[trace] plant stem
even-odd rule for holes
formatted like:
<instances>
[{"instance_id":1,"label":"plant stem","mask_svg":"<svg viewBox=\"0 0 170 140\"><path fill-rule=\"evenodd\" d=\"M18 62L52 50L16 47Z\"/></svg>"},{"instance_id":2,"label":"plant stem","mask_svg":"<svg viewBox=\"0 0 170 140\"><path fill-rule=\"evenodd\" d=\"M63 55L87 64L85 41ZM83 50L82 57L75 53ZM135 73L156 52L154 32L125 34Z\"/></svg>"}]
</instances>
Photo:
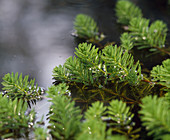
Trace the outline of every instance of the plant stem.
<instances>
[{"instance_id":1,"label":"plant stem","mask_svg":"<svg viewBox=\"0 0 170 140\"><path fill-rule=\"evenodd\" d=\"M170 55L170 52L167 51L158 47L153 47L164 53Z\"/></svg>"},{"instance_id":2,"label":"plant stem","mask_svg":"<svg viewBox=\"0 0 170 140\"><path fill-rule=\"evenodd\" d=\"M110 93L117 96L120 96L132 102L132 103L136 103L141 104L141 102L139 102L124 96L117 93L115 93L112 91L103 87L102 90Z\"/></svg>"}]
</instances>

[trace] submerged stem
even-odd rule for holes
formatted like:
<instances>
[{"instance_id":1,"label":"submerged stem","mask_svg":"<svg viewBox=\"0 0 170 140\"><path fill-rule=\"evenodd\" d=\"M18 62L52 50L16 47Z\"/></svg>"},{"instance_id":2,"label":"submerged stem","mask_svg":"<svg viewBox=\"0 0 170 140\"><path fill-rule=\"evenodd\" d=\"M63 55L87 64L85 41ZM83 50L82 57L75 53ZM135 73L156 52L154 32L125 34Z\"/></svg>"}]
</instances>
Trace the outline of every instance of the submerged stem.
<instances>
[{"instance_id":1,"label":"submerged stem","mask_svg":"<svg viewBox=\"0 0 170 140\"><path fill-rule=\"evenodd\" d=\"M103 87L102 90L103 90L117 96L121 96L121 97L130 101L133 103L136 103L141 104L141 102L136 101L132 99L119 94L112 91Z\"/></svg>"}]
</instances>

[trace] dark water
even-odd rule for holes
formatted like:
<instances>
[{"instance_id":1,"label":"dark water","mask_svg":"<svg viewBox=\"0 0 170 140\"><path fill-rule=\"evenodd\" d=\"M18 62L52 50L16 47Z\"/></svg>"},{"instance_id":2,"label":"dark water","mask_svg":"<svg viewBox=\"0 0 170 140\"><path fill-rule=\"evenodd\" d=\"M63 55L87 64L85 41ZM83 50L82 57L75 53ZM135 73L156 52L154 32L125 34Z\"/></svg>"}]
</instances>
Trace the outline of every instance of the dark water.
<instances>
[{"instance_id":1,"label":"dark water","mask_svg":"<svg viewBox=\"0 0 170 140\"><path fill-rule=\"evenodd\" d=\"M0 0L0 82L2 81L2 77L7 73L16 72L23 73L23 75L30 75L30 78L35 78L38 85L46 88L52 85L52 71L54 67L64 63L66 59L74 54L74 50L77 44L71 34L73 31L73 23L74 19L77 14L82 13L87 14L94 18L98 24L100 31L104 33L107 36L103 43L114 41L118 43L120 35L123 31L120 25L116 23L116 20L114 8L116 0ZM142 10L144 17L149 18L153 21L157 19L161 19L167 23L169 30L170 28L170 9L167 5L162 2L161 3L156 0L133 0ZM149 68L160 63L165 57L155 56L149 58L151 59L143 59L146 56L139 52L135 54L137 59L142 59L144 64ZM48 104L44 101L43 101L37 106L37 110L39 110L39 116L42 115L44 110L48 110ZM168 32L169 44L166 45L170 45L170 35Z\"/></svg>"}]
</instances>

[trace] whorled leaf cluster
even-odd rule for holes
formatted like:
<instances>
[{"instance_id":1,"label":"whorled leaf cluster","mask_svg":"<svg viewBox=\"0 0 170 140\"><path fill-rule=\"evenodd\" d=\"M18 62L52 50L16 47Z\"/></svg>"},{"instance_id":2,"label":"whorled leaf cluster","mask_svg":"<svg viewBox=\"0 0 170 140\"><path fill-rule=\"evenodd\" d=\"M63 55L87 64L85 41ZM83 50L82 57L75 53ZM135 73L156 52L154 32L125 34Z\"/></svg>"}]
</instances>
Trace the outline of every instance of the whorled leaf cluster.
<instances>
[{"instance_id":1,"label":"whorled leaf cluster","mask_svg":"<svg viewBox=\"0 0 170 140\"><path fill-rule=\"evenodd\" d=\"M119 0L116 6L116 13L118 17L118 22L128 26L129 33L125 33L121 35L121 47L110 45L104 46L104 49L100 50L91 44L84 43L80 44L76 49L74 57L69 57L64 64L54 68L53 72L53 76L55 80L55 84L61 83L61 84L49 87L48 92L51 104L48 116L49 122L48 131L42 128L33 127L35 116L35 111L27 113L27 109L26 101L30 106L30 102L35 103L40 97L43 90L34 84L35 80L28 81L28 76L22 77L22 73L18 78L18 73L5 74L2 84L5 92L0 94L0 139L5 138L29 138L30 131L34 131L35 139L48 139L50 134L53 139L78 140L117 140L132 139L149 138L143 134L147 133L150 139L161 139L165 140L170 139L170 92L169 79L170 63L169 59L163 61L162 65L154 67L151 72L152 80L143 79L140 65L138 60L135 64L133 57L129 52L135 45L139 48L148 48L153 47L149 50L153 51L162 49L165 43L167 29L166 24L159 20L149 25L149 20L142 18L141 10L132 3L126 0ZM96 22L91 17L81 14L76 17L74 25L76 33L79 37L96 44L103 39L103 35L99 33ZM77 93L83 93L87 88L91 95L94 103L88 104L85 112L83 116L79 107L75 107L74 95L68 91L69 87L68 85L77 87ZM95 95L99 93L103 100L95 102L93 100L98 100ZM159 86L160 94L156 95L157 90L156 85ZM141 80L145 81L147 85L143 87ZM121 87L128 87L127 91ZM149 91L153 88L155 93ZM81 96L87 97L84 93ZM110 92L112 96L107 96ZM104 100L105 96L109 100ZM84 100L89 102L89 99ZM151 94L155 96L148 95Z\"/></svg>"},{"instance_id":2,"label":"whorled leaf cluster","mask_svg":"<svg viewBox=\"0 0 170 140\"><path fill-rule=\"evenodd\" d=\"M76 36L83 39L87 40L91 42L96 43L103 40L105 36L104 35L103 33L100 33L96 22L95 23L94 19L87 15L83 14L78 14L75 19L74 25L75 33L74 32L75 36Z\"/></svg>"},{"instance_id":3,"label":"whorled leaf cluster","mask_svg":"<svg viewBox=\"0 0 170 140\"><path fill-rule=\"evenodd\" d=\"M37 102L35 101L40 99L42 94L44 94L44 89L39 87L38 88L38 84L35 85L35 79L29 81L29 77L28 75L24 77L22 76L22 72L19 76L18 73L16 73L14 75L13 71L10 75L10 73L7 74L2 78L3 80L1 84L3 85L4 94L8 96L9 97L14 100L15 99L21 100L28 103L29 106L32 106L30 105L31 103L35 104Z\"/></svg>"},{"instance_id":4,"label":"whorled leaf cluster","mask_svg":"<svg viewBox=\"0 0 170 140\"><path fill-rule=\"evenodd\" d=\"M33 127L35 118L35 113L33 109L31 112L27 112L27 104L23 102L23 100L18 101L17 99L13 100L13 101L5 96L0 95L0 139L4 138L27 138L30 132L32 127Z\"/></svg>"},{"instance_id":5,"label":"whorled leaf cluster","mask_svg":"<svg viewBox=\"0 0 170 140\"><path fill-rule=\"evenodd\" d=\"M118 1L115 8L116 10L116 15L118 19L118 23L121 23L128 32L129 30L129 34L123 35L122 35L121 43L122 41L122 46L126 48L125 49L129 50L134 47L132 47L131 43L127 42L122 40L124 38L128 38L132 41L133 45L138 47L138 49L142 49L149 48L149 51L154 52L162 52L165 54L166 54L170 55L170 54L165 47L167 33L168 29L166 24L162 21L161 20L157 20L150 24L150 20L142 17L142 13L139 7L138 7L134 4L131 2L127 0L118 0ZM128 43L130 45L124 45Z\"/></svg>"},{"instance_id":6,"label":"whorled leaf cluster","mask_svg":"<svg viewBox=\"0 0 170 140\"><path fill-rule=\"evenodd\" d=\"M158 65L154 67L153 68L151 72L151 76L153 77L152 81L157 82L157 84L160 84L167 87L167 88L164 89L166 90L170 90L170 59L167 59L163 61L162 64L163 65Z\"/></svg>"},{"instance_id":7,"label":"whorled leaf cluster","mask_svg":"<svg viewBox=\"0 0 170 140\"><path fill-rule=\"evenodd\" d=\"M127 0L118 0L118 3L117 1L115 8L117 18L118 16L117 22L120 23L124 25L129 25L130 20L135 17L141 17L143 16L142 13L141 9L131 2Z\"/></svg>"},{"instance_id":8,"label":"whorled leaf cluster","mask_svg":"<svg viewBox=\"0 0 170 140\"><path fill-rule=\"evenodd\" d=\"M51 126L49 128L53 138L61 139L88 140L98 139L102 140L119 139L139 139L144 136L141 136L141 126L137 127L134 118L137 114L132 113L133 111L133 106L128 106L126 103L116 99L111 101L106 107L102 102L99 101L92 103L84 114L83 121L80 121L83 117L79 114L81 110L74 106L74 101L69 100L72 98L65 96L68 92L66 84L59 84L58 86L54 86L50 87L48 92L50 97L52 97L52 104L49 116ZM142 122L142 126L145 127L148 132L148 135L153 137L155 139L164 139L170 137L170 122L169 117L170 119L169 103L165 97L158 98L157 96L151 97L153 96L147 96L142 99L141 109L138 110L139 118ZM62 93L57 89L65 89L66 94ZM70 115L66 115L68 111ZM119 136L113 135L115 134L119 134ZM72 115L75 114L76 116Z\"/></svg>"},{"instance_id":9,"label":"whorled leaf cluster","mask_svg":"<svg viewBox=\"0 0 170 140\"><path fill-rule=\"evenodd\" d=\"M68 92L66 84L61 83L57 86L52 86L50 87L48 92L49 96L53 99L50 101L54 104L51 105L49 116L50 124L49 128L53 138L55 139L82 140L86 140L84 139L91 140L97 139L104 140L108 140L116 138L119 139L126 139L124 138L126 137L122 136L113 135L112 132L118 132L125 127L127 128L123 130L126 134L130 127L126 127L132 122L132 119L128 119L133 117L129 110L129 107L126 106L126 104L120 101L116 100L114 100L111 102L109 107L103 105L103 103L97 102L93 103L91 107L85 112L84 119L82 117L80 114L81 110L73 105L76 103L70 99L72 98L65 96L64 92L60 93L60 89L65 89L65 93L67 93ZM119 128L112 129L115 125L120 118L119 126L123 126ZM118 106L117 110L112 109L112 105L117 106ZM111 123L104 122L107 118ZM134 136L129 133L129 137ZM110 125L108 131L107 125ZM128 123L124 123L127 119ZM79 121L82 120L83 119L83 121Z\"/></svg>"},{"instance_id":10,"label":"whorled leaf cluster","mask_svg":"<svg viewBox=\"0 0 170 140\"><path fill-rule=\"evenodd\" d=\"M129 84L134 85L138 84L142 78L141 72L141 68L139 63L138 61L135 65L134 62L133 56L126 51L125 52L120 48L115 45L115 46L109 45L111 46L107 46L101 51L99 51L94 45L92 48L92 44L82 43L83 44L79 44L78 48L76 48L75 56L73 57L69 57L66 61L63 66L59 66L54 68L53 72L53 76L56 81L71 82L84 83L82 84L89 85L98 84L98 86L100 85L104 85L102 82L101 84L99 79L102 77L104 79L105 83L110 80L115 79L113 78L118 78L122 81L127 81Z\"/></svg>"},{"instance_id":11,"label":"whorled leaf cluster","mask_svg":"<svg viewBox=\"0 0 170 140\"><path fill-rule=\"evenodd\" d=\"M141 18L134 18L130 21L129 25L129 29L127 29L131 32L128 34L130 34L134 41L134 45L137 46L138 46L139 49L147 48L151 48L150 51L155 51L159 48L164 48L165 46L166 37L167 33L167 25L161 21L159 20L158 20L154 22L149 26L149 19Z\"/></svg>"}]
</instances>

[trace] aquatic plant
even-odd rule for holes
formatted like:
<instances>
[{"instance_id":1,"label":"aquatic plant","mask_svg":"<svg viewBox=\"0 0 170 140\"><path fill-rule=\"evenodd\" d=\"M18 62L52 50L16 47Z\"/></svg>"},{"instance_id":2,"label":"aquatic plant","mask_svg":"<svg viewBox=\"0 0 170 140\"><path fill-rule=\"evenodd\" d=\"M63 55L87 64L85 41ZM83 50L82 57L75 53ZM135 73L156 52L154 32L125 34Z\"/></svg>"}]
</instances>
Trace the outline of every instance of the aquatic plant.
<instances>
[{"instance_id":1,"label":"aquatic plant","mask_svg":"<svg viewBox=\"0 0 170 140\"><path fill-rule=\"evenodd\" d=\"M142 13L141 9L131 2L127 0L118 0L115 7L116 15L118 19L117 18L117 22L122 24L125 25L129 25L130 20L135 17L141 17L143 16Z\"/></svg>"},{"instance_id":2,"label":"aquatic plant","mask_svg":"<svg viewBox=\"0 0 170 140\"><path fill-rule=\"evenodd\" d=\"M98 101L93 103L87 110L84 114L84 118L82 122L80 122L81 114L79 109L77 116L79 119L75 119L75 117L68 119L64 119L70 117L73 115L65 115L68 113L60 113L62 112L72 111L74 112L77 107L71 105L76 103L70 100L70 97L66 96L68 91L65 90L66 94L60 94L58 89L67 89L69 87L62 83L57 86L50 87L48 93L52 95L52 102L56 103L51 105L53 109L55 106L55 109L50 110L50 114L56 114L55 112L59 112L55 115L54 119L49 117L51 123L54 123L48 128L54 130L53 125L61 130L56 129L55 133L58 135L52 135L54 139L67 139L84 140L86 139L91 140L95 139L106 140L117 138L118 139L127 139L125 138L133 139L137 139L144 136L140 136L141 131L141 127L143 126L146 127L146 132L148 132L148 135L160 139L169 138L170 134L170 126L169 122L170 115L169 108L169 104L164 96L159 98L157 96L151 97L152 96L147 96L142 99L141 109L138 110L140 114L140 119L142 120L142 126L140 126L136 127L133 117L139 117L137 114L132 113L133 106L129 106L125 103L120 100L113 100L106 106L101 102ZM72 131L66 131L66 129L63 125L64 120L69 130L71 124L68 122L73 121L74 123L79 125L71 128ZM75 129L76 133L71 133L75 135L71 135L70 136L70 132L74 132ZM116 136L112 134L121 134L121 136ZM67 107L62 106L62 104L67 104ZM57 99L59 97L60 101ZM77 132L77 127L79 129Z\"/></svg>"},{"instance_id":3,"label":"aquatic plant","mask_svg":"<svg viewBox=\"0 0 170 140\"><path fill-rule=\"evenodd\" d=\"M149 19L141 18L132 18L129 25L129 29L127 29L131 32L129 34L131 35L134 41L134 45L137 46L138 46L139 49L150 48L150 49L148 50L153 51L159 50L158 51L162 50L160 49L165 47L165 43L166 39L167 31L168 30L166 24L159 20L156 21L151 24L149 28Z\"/></svg>"},{"instance_id":4,"label":"aquatic plant","mask_svg":"<svg viewBox=\"0 0 170 140\"><path fill-rule=\"evenodd\" d=\"M34 130L34 136L35 134L34 139L37 140L46 140L50 137L48 132L46 131L48 130L41 127L35 127Z\"/></svg>"},{"instance_id":5,"label":"aquatic plant","mask_svg":"<svg viewBox=\"0 0 170 140\"><path fill-rule=\"evenodd\" d=\"M135 65L134 63L133 56L127 52L125 52L120 48L115 45L115 46L110 45L110 46L105 47L103 50L98 52L98 48L94 48L96 47L91 45L93 44L81 43L83 44L79 44L78 48L76 48L76 50L75 55L78 57L69 57L66 61L64 65L62 67L61 65L54 68L53 72L53 76L56 81L74 82L86 84L84 85L91 85L96 84L99 86L104 84L99 81L100 77L104 77L105 82L112 80L112 78L119 78L121 82L122 81L127 81L129 84L134 85L138 84L142 78L141 72L141 68L139 63L138 61Z\"/></svg>"},{"instance_id":6,"label":"aquatic plant","mask_svg":"<svg viewBox=\"0 0 170 140\"><path fill-rule=\"evenodd\" d=\"M126 0L119 0L116 6L116 14L118 18L118 22L126 26L128 31L122 34L120 39L121 43L120 48L116 45L106 45L101 47L99 42L103 40L104 36L100 33L96 22L89 16L82 14L77 15L74 23L75 33L78 37L83 39L87 42L90 42L94 44L80 43L75 50L75 57L69 57L63 65L56 66L53 71L54 85L48 88L48 97L51 104L48 115L49 124L47 129L40 128L34 123L35 117L34 109L28 112L27 102L31 108L31 101L33 105L40 98L44 91L35 83L35 79L28 81L29 77L11 73L6 74L3 78L3 92L0 92L0 139L7 138L21 138L30 139L29 134L34 134L34 139L49 139L50 136L53 139L78 140L102 140L149 139L170 139L170 76L170 59L163 60L162 65L155 66L147 76L142 72L140 63L134 59L130 52L136 46L140 49L147 48L154 52L159 51L169 54L164 48L167 31L166 24L158 20L150 25L148 19L142 18L142 11L132 3ZM83 103L79 108L78 105L79 102Z\"/></svg>"},{"instance_id":7,"label":"aquatic plant","mask_svg":"<svg viewBox=\"0 0 170 140\"><path fill-rule=\"evenodd\" d=\"M28 81L29 77L28 75L23 78L22 76L22 72L19 76L18 73L16 73L14 75L13 71L11 74L9 73L5 75L4 75L2 83L1 84L5 87L1 88L4 90L4 94L6 95L13 100L17 98L19 100L23 99L22 100L22 101L27 102L30 107L31 107L30 102L34 104L35 104L37 99L38 101L41 97L40 94L41 96L44 92L44 89L43 89L39 87L38 88L38 84L35 85L35 79Z\"/></svg>"},{"instance_id":8,"label":"aquatic plant","mask_svg":"<svg viewBox=\"0 0 170 140\"><path fill-rule=\"evenodd\" d=\"M138 112L141 114L142 114L141 119L143 123L142 122L143 127L144 125L148 131L148 135L153 135L155 139L165 139L165 140L170 138L170 109L169 111L170 104L163 98L159 98L156 96L150 97L152 96L148 96L144 98L143 97L142 102L143 104L139 105L142 107L141 111Z\"/></svg>"},{"instance_id":9,"label":"aquatic plant","mask_svg":"<svg viewBox=\"0 0 170 140\"><path fill-rule=\"evenodd\" d=\"M35 118L35 114L34 110L30 111L31 112L26 112L27 110L27 104L22 100L18 101L17 99L13 100L9 99L7 96L3 96L1 93L0 98L0 139L5 138L27 138L32 127L33 127Z\"/></svg>"},{"instance_id":10,"label":"aquatic plant","mask_svg":"<svg viewBox=\"0 0 170 140\"><path fill-rule=\"evenodd\" d=\"M75 105L75 103L70 101L72 100L68 98L61 93L66 93L67 91L68 86L65 85L67 84L61 84L57 86L52 86L50 87L48 92L49 96L51 99L52 104L50 108L49 117L49 124L50 134L51 134L53 138L58 139L72 140L75 139L76 134L79 133L80 129L80 120L82 117L80 113L81 111L78 107L74 107Z\"/></svg>"},{"instance_id":11,"label":"aquatic plant","mask_svg":"<svg viewBox=\"0 0 170 140\"><path fill-rule=\"evenodd\" d=\"M167 88L164 88L165 91L169 91L170 87L170 59L167 59L163 61L162 64L163 65L158 65L154 67L153 68L151 71L151 76L153 77L152 81L157 82L155 83L160 84L166 87Z\"/></svg>"},{"instance_id":12,"label":"aquatic plant","mask_svg":"<svg viewBox=\"0 0 170 140\"><path fill-rule=\"evenodd\" d=\"M149 27L149 24L150 20L148 19L143 18L142 15L140 8L131 2L127 0L119 0L116 4L115 11L116 9L116 14L118 19L118 23L120 23L124 25L126 30L130 32L125 36L123 33L122 37L128 37L132 42L134 46L135 46L139 49L144 49L149 48L149 51L156 53L160 52L170 55L170 53L165 47L165 43L168 29L166 24L163 21L159 20L154 21ZM129 49L132 49L134 47L129 47Z\"/></svg>"},{"instance_id":13,"label":"aquatic plant","mask_svg":"<svg viewBox=\"0 0 170 140\"><path fill-rule=\"evenodd\" d=\"M102 41L104 38L105 37L103 33L99 33L99 30L97 24L94 20L94 19L87 15L83 14L78 14L75 19L74 26L75 32L74 34L78 37L86 40L90 42L97 43L100 41Z\"/></svg>"},{"instance_id":14,"label":"aquatic plant","mask_svg":"<svg viewBox=\"0 0 170 140\"><path fill-rule=\"evenodd\" d=\"M77 99L87 103L93 102L94 98L100 99L104 101L110 101L111 99L116 97L121 98L128 102L135 103L139 103L140 98L150 93L150 90L153 88L147 84L145 85L139 84L143 78L143 76L141 73L141 67L139 61L134 64L133 56L126 51L119 47L110 45L99 51L100 50L91 44L83 43L76 48L75 57L69 57L66 61L63 66L60 65L54 68L53 72L53 76L55 80L55 84L63 82L67 83L69 85L69 89L73 92L73 90L77 89L76 93L78 94ZM82 98L79 98L79 95L82 95ZM133 94L129 94L129 90Z\"/></svg>"},{"instance_id":15,"label":"aquatic plant","mask_svg":"<svg viewBox=\"0 0 170 140\"><path fill-rule=\"evenodd\" d=\"M93 103L87 110L84 114L84 118L82 118L81 111L78 107L75 107L75 101L72 101L72 98L67 94L70 92L66 83L62 83L56 86L51 86L48 91L48 95L51 99L52 104L49 111L48 118L50 123L48 128L51 135L54 139L67 139L84 140L85 138L89 140L95 139L108 140L115 138L116 139L126 139L126 137L132 139L137 139L142 136L140 134L141 126L136 127L133 117L139 117L138 115L133 113L134 105L127 106L127 104L121 100L114 99L106 106L101 102L98 101ZM170 114L169 110L170 102L164 97L159 98L155 96L152 98L151 96L147 96L142 99L142 104L139 105L143 108L137 110L143 116L139 116L143 122L142 125L146 127L151 133L148 133L148 135L161 138L168 138L170 134L169 131L169 122ZM5 123L9 124L7 127L9 129L15 130L16 126L11 124L11 117L20 119L17 121L22 121L26 119L20 118L21 117L26 117L28 121L33 120L34 112L30 113L32 117L25 115L27 107L23 102L16 99L13 101L5 96L1 96L1 111L0 120L1 124ZM22 132L18 131L16 132L10 133L10 131L5 131L7 135L1 135L6 138L19 136L28 136L28 131L29 125L26 125L26 131ZM35 132L35 137L38 138L38 134L43 133L43 136L49 136L42 127L41 129L33 129ZM0 131L4 130L5 127L1 127ZM157 131L157 126L162 131ZM16 123L22 126L21 122ZM120 136L114 135L112 134L120 134ZM31 121L30 125L34 124ZM5 116L6 123L4 120ZM154 104L154 109L152 108ZM7 113L2 113L5 111ZM80 121L83 119L85 121ZM159 123L157 121L159 118ZM7 115L8 112L10 115ZM1 121L3 118L3 122ZM165 114L162 116L160 115ZM11 114L14 111L12 115ZM18 128L21 129L21 127Z\"/></svg>"},{"instance_id":16,"label":"aquatic plant","mask_svg":"<svg viewBox=\"0 0 170 140\"><path fill-rule=\"evenodd\" d=\"M111 130L110 128L107 132L106 129L106 123L102 119L104 116L108 114L113 115L112 110L112 103L109 104L111 104L110 111L107 112L107 107L102 104L104 103L97 102L93 103L91 107L85 112L84 118L82 122L79 120L83 118L80 114L80 109L74 106L75 102L71 101L70 97L66 96L68 91L67 90L68 86L65 86L67 85L62 83L58 85L50 87L48 92L50 97L52 98L51 102L53 103L51 106L49 116L50 124L49 128L53 138L56 139L67 139L84 140L86 139L91 140L98 139L103 140L107 139L108 140L115 137L115 138L120 139L120 138L125 139L125 137L121 136L115 136L111 134ZM129 109L126 105L121 102L120 103L116 101L116 104L120 104L120 108L116 110L122 111L120 113L121 116L122 114L123 113L128 113L128 109ZM59 93L61 88L64 92L63 88L64 89L66 94L62 94L65 92ZM109 116L104 117L107 118L111 116Z\"/></svg>"},{"instance_id":17,"label":"aquatic plant","mask_svg":"<svg viewBox=\"0 0 170 140\"><path fill-rule=\"evenodd\" d=\"M121 43L121 47L125 50L130 51L134 46L133 38L132 37L129 33L126 32L122 34L121 35L120 39Z\"/></svg>"}]
</instances>

